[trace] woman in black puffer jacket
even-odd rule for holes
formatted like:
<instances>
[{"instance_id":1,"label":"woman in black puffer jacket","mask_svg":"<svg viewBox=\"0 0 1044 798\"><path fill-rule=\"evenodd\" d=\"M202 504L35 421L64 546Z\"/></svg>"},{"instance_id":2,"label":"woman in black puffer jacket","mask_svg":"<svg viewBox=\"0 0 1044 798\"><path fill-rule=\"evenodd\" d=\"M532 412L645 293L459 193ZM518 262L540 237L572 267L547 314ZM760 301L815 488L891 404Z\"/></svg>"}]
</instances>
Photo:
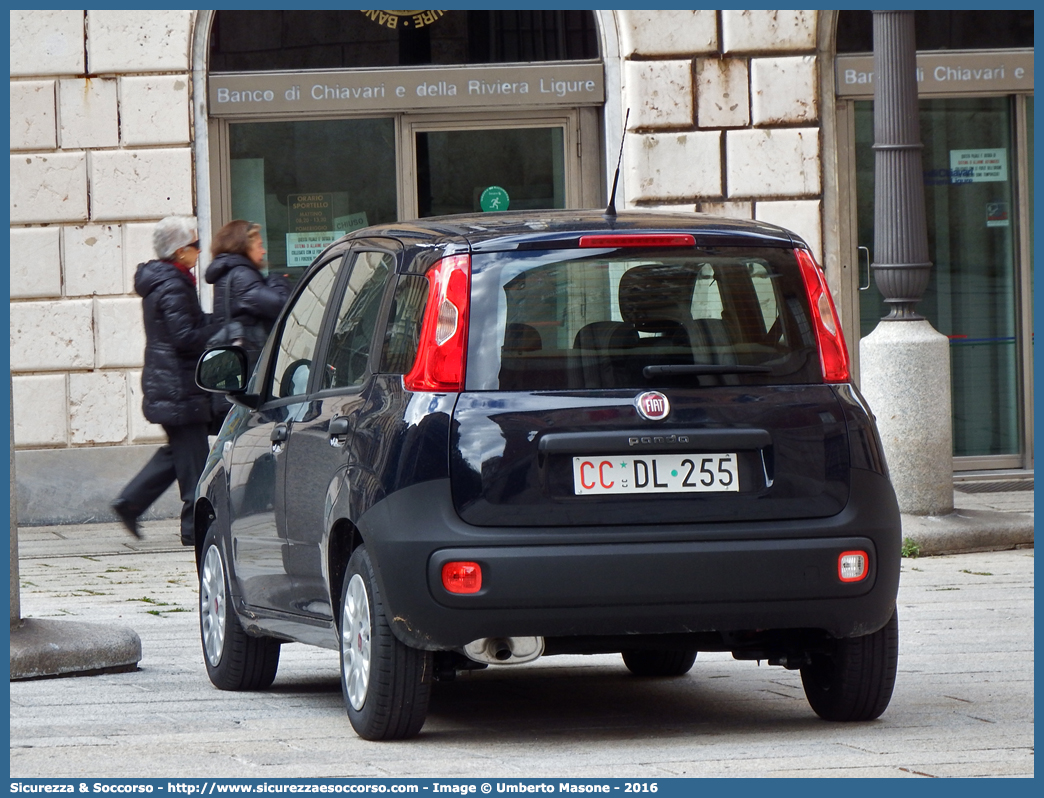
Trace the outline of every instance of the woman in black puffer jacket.
<instances>
[{"instance_id":1,"label":"woman in black puffer jacket","mask_svg":"<svg viewBox=\"0 0 1044 798\"><path fill-rule=\"evenodd\" d=\"M266 253L261 236L261 226L242 220L235 220L223 226L215 235L212 246L213 259L205 273L206 282L214 285L213 313L215 319L224 323L230 319L242 324L244 335L242 346L247 351L249 371L253 369L275 320L289 296L290 285L284 276L267 274ZM214 410L220 420L227 412L229 405L222 395L214 394Z\"/></svg>"},{"instance_id":2,"label":"woman in black puffer jacket","mask_svg":"<svg viewBox=\"0 0 1044 798\"><path fill-rule=\"evenodd\" d=\"M275 320L289 296L290 285L284 276L268 273L260 225L236 219L222 227L215 236L212 246L213 259L205 273L206 282L214 285L213 313L216 320L226 321L226 310L230 312L232 319L242 324L246 334L245 349L256 358L264 344Z\"/></svg>"},{"instance_id":3,"label":"woman in black puffer jacket","mask_svg":"<svg viewBox=\"0 0 1044 798\"><path fill-rule=\"evenodd\" d=\"M182 500L181 533L183 545L193 545L192 506L195 488L208 454L208 430L212 415L210 395L197 386L194 378L196 365L207 341L219 328L201 309L196 290L196 279L193 272L200 251L194 217L167 217L157 224L153 234L154 249L159 259L138 265L134 282L136 291L142 298L146 342L142 380L144 417L150 422L162 425L169 440L123 490L111 507L132 534L141 538L138 518L177 479Z\"/></svg>"}]
</instances>

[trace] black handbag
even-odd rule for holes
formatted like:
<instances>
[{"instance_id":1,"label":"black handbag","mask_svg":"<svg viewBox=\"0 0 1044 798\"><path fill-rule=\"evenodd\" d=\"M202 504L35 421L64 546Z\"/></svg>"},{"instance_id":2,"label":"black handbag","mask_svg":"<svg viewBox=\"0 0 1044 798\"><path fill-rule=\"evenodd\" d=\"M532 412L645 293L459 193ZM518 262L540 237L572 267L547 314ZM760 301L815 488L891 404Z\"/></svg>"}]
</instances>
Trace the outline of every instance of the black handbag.
<instances>
[{"instance_id":1,"label":"black handbag","mask_svg":"<svg viewBox=\"0 0 1044 798\"><path fill-rule=\"evenodd\" d=\"M209 338L206 343L207 349L232 345L243 346L246 342L246 331L243 323L232 319L230 307L231 275L229 275L226 285L225 294L225 322L220 329Z\"/></svg>"}]
</instances>

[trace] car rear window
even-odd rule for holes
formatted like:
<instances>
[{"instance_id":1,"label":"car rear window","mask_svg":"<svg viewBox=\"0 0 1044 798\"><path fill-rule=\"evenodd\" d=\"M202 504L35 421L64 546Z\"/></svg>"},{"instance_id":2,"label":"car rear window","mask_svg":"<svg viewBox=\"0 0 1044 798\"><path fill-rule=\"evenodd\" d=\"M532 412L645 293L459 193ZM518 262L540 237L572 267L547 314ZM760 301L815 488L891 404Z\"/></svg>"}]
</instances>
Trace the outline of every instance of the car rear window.
<instances>
[{"instance_id":1,"label":"car rear window","mask_svg":"<svg viewBox=\"0 0 1044 798\"><path fill-rule=\"evenodd\" d=\"M822 382L815 338L797 260L792 250L771 248L721 248L709 250L677 249L557 250L474 254L472 261L472 282L466 386L468 390L502 390L629 389L663 385L748 385Z\"/></svg>"}]
</instances>

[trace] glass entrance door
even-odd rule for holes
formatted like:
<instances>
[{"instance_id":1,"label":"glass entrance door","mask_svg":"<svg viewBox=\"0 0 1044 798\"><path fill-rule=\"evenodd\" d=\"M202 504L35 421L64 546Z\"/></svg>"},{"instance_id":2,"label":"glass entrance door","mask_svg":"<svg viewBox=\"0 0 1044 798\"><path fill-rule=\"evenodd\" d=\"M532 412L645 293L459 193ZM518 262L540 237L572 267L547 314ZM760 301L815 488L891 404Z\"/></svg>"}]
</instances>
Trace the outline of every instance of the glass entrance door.
<instances>
[{"instance_id":1,"label":"glass entrance door","mask_svg":"<svg viewBox=\"0 0 1044 798\"><path fill-rule=\"evenodd\" d=\"M933 263L930 284L917 310L950 339L954 453L958 468L1023 467L1023 395L1021 355L1029 338L1019 312L1021 298L1016 180L1020 165L1015 144L1014 103L1010 97L921 99L920 110L925 195L930 258ZM858 246L868 248L873 261L874 166L872 102L858 100L854 105ZM866 280L864 269L859 301L861 335L868 335L888 311L874 282Z\"/></svg>"},{"instance_id":2,"label":"glass entrance door","mask_svg":"<svg viewBox=\"0 0 1044 798\"><path fill-rule=\"evenodd\" d=\"M424 217L489 210L565 208L564 129L557 127L421 131L415 132L418 217Z\"/></svg>"},{"instance_id":3,"label":"glass entrance door","mask_svg":"<svg viewBox=\"0 0 1044 798\"><path fill-rule=\"evenodd\" d=\"M406 169L402 193L413 200L412 215L418 218L462 213L582 207L584 188L581 174L580 117L576 111L558 116L493 118L481 116L409 116L404 119L402 151L413 155L404 164Z\"/></svg>"}]
</instances>

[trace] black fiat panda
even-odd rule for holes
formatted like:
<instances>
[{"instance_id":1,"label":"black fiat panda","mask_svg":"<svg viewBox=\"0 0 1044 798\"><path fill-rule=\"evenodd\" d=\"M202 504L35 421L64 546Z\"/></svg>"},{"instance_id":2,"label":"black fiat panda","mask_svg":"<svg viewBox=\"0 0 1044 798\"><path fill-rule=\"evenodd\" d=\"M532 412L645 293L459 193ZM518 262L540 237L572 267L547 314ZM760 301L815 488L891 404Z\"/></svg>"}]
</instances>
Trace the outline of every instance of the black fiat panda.
<instances>
[{"instance_id":1,"label":"black fiat panda","mask_svg":"<svg viewBox=\"0 0 1044 798\"><path fill-rule=\"evenodd\" d=\"M366 228L336 241L315 261L297 286L251 376L239 348L210 349L199 362L197 382L234 400L199 484L195 512L201 634L207 671L217 688L265 689L275 677L282 641L296 641L339 650L344 698L352 725L366 739L415 736L424 724L432 684L464 670L528 662L546 654L619 652L626 667L639 678L685 675L699 651L724 651L800 671L809 704L825 720L862 721L878 717L890 701L897 666L900 517L872 416L850 378L847 350L823 274L803 240L774 225L689 214L556 211L446 217Z\"/></svg>"}]
</instances>

